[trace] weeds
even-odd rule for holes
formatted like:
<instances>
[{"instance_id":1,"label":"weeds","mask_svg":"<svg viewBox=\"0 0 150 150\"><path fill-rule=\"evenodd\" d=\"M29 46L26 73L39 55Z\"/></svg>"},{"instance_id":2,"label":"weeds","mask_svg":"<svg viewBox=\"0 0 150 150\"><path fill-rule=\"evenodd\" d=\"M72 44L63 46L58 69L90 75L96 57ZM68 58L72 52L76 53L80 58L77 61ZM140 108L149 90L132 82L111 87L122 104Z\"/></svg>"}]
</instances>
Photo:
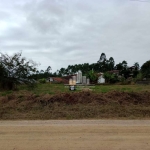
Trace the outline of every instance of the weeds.
<instances>
[{"instance_id":1,"label":"weeds","mask_svg":"<svg viewBox=\"0 0 150 150\"><path fill-rule=\"evenodd\" d=\"M65 88L63 84L52 84L47 83L43 84L38 84L36 88L29 91L25 85L21 85L18 91L0 91L0 119L71 119L106 118L126 118L130 119L145 118L150 118L150 86L148 85L97 85L90 90L83 90L79 89L73 92L66 88Z\"/></svg>"},{"instance_id":2,"label":"weeds","mask_svg":"<svg viewBox=\"0 0 150 150\"><path fill-rule=\"evenodd\" d=\"M47 94L39 95L28 93L17 95L12 94L8 96L0 97L0 119L72 119L105 118L143 118L150 118L150 92L143 92L139 93L135 92L121 92L115 91L104 93L97 93L88 91L77 92L69 93L62 93L54 95Z\"/></svg>"}]
</instances>

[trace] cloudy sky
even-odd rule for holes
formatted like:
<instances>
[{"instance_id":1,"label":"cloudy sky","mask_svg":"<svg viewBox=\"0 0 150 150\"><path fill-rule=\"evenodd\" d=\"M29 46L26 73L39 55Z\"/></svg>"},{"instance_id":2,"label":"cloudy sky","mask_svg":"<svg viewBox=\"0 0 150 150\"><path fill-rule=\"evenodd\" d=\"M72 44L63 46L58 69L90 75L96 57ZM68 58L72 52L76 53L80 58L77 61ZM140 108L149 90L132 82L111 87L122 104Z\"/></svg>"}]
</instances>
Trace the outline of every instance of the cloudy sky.
<instances>
[{"instance_id":1,"label":"cloudy sky","mask_svg":"<svg viewBox=\"0 0 150 150\"><path fill-rule=\"evenodd\" d=\"M150 0L0 0L0 52L10 54L22 51L22 55L29 59L31 59L41 64L38 68L44 70L50 65L53 72L62 67L67 67L70 63L70 65L82 63L96 63L103 51L108 59L112 56L115 60L116 64L125 60L127 61L129 66L134 64L135 62L139 62L140 66L146 61L150 59Z\"/></svg>"}]
</instances>

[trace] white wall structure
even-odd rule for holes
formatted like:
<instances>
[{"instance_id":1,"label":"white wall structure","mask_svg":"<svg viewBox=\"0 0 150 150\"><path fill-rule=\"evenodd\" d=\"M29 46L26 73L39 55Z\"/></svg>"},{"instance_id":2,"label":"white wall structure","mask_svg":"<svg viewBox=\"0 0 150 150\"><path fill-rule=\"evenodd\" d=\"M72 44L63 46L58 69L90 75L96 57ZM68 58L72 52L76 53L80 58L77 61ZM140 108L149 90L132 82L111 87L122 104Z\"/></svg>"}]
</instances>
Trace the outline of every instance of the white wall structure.
<instances>
[{"instance_id":1,"label":"white wall structure","mask_svg":"<svg viewBox=\"0 0 150 150\"><path fill-rule=\"evenodd\" d=\"M85 84L87 83L86 78L86 76L83 76L82 79L82 83Z\"/></svg>"},{"instance_id":2,"label":"white wall structure","mask_svg":"<svg viewBox=\"0 0 150 150\"><path fill-rule=\"evenodd\" d=\"M53 82L55 80L51 77L49 77L48 79L47 77L47 82Z\"/></svg>"},{"instance_id":3,"label":"white wall structure","mask_svg":"<svg viewBox=\"0 0 150 150\"><path fill-rule=\"evenodd\" d=\"M82 73L83 72L79 71L80 81L81 84L82 82Z\"/></svg>"},{"instance_id":4,"label":"white wall structure","mask_svg":"<svg viewBox=\"0 0 150 150\"><path fill-rule=\"evenodd\" d=\"M90 79L88 77L87 79L87 83L89 86L90 82Z\"/></svg>"},{"instance_id":5,"label":"white wall structure","mask_svg":"<svg viewBox=\"0 0 150 150\"><path fill-rule=\"evenodd\" d=\"M80 83L79 73L77 71L77 83Z\"/></svg>"},{"instance_id":6,"label":"white wall structure","mask_svg":"<svg viewBox=\"0 0 150 150\"><path fill-rule=\"evenodd\" d=\"M98 83L105 83L105 78L103 78L103 74L101 74L98 78Z\"/></svg>"},{"instance_id":7,"label":"white wall structure","mask_svg":"<svg viewBox=\"0 0 150 150\"><path fill-rule=\"evenodd\" d=\"M72 79L75 81L77 81L77 77L76 76L72 76Z\"/></svg>"},{"instance_id":8,"label":"white wall structure","mask_svg":"<svg viewBox=\"0 0 150 150\"><path fill-rule=\"evenodd\" d=\"M80 71L78 71L77 76L77 83L82 83L82 72Z\"/></svg>"}]
</instances>

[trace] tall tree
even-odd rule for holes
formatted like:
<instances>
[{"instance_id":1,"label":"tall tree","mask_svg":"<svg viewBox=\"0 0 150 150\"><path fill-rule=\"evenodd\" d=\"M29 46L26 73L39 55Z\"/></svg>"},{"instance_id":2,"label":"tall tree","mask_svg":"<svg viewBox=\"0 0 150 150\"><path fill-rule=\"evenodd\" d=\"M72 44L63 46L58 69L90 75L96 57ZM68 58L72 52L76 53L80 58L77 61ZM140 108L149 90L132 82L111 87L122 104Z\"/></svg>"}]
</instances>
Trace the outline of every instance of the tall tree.
<instances>
[{"instance_id":1,"label":"tall tree","mask_svg":"<svg viewBox=\"0 0 150 150\"><path fill-rule=\"evenodd\" d=\"M150 60L146 61L141 67L141 70L143 77L150 78Z\"/></svg>"},{"instance_id":2,"label":"tall tree","mask_svg":"<svg viewBox=\"0 0 150 150\"><path fill-rule=\"evenodd\" d=\"M0 82L3 88L13 89L15 86L21 83L30 84L32 84L34 81L32 77L33 74L36 73L36 68L37 64L31 60L27 61L26 58L20 56L23 54L20 52L21 53L16 53L12 56L10 56L7 54L5 54L1 53L0 62L0 70L2 71L0 75Z\"/></svg>"},{"instance_id":3,"label":"tall tree","mask_svg":"<svg viewBox=\"0 0 150 150\"><path fill-rule=\"evenodd\" d=\"M139 63L137 62L134 63L135 69L135 70L139 70L140 68Z\"/></svg>"},{"instance_id":4,"label":"tall tree","mask_svg":"<svg viewBox=\"0 0 150 150\"><path fill-rule=\"evenodd\" d=\"M106 61L106 57L105 53L101 53L101 55L98 62L99 63Z\"/></svg>"},{"instance_id":5,"label":"tall tree","mask_svg":"<svg viewBox=\"0 0 150 150\"><path fill-rule=\"evenodd\" d=\"M110 57L108 63L109 61L109 67L108 65L109 70L113 70L114 68L115 62L113 57Z\"/></svg>"},{"instance_id":6,"label":"tall tree","mask_svg":"<svg viewBox=\"0 0 150 150\"><path fill-rule=\"evenodd\" d=\"M65 74L65 68L62 68L60 69L58 74L60 75L58 76L64 76Z\"/></svg>"},{"instance_id":7,"label":"tall tree","mask_svg":"<svg viewBox=\"0 0 150 150\"><path fill-rule=\"evenodd\" d=\"M122 63L123 69L126 70L127 68L127 61L123 60Z\"/></svg>"},{"instance_id":8,"label":"tall tree","mask_svg":"<svg viewBox=\"0 0 150 150\"><path fill-rule=\"evenodd\" d=\"M127 61L123 60L122 63L116 64L115 69L120 70L126 70L127 68Z\"/></svg>"},{"instance_id":9,"label":"tall tree","mask_svg":"<svg viewBox=\"0 0 150 150\"><path fill-rule=\"evenodd\" d=\"M46 70L45 71L45 72L50 73L50 70L52 70L51 66L48 66Z\"/></svg>"},{"instance_id":10,"label":"tall tree","mask_svg":"<svg viewBox=\"0 0 150 150\"><path fill-rule=\"evenodd\" d=\"M122 70L123 68L122 63L118 63L117 65L116 63L115 69L118 70Z\"/></svg>"}]
</instances>

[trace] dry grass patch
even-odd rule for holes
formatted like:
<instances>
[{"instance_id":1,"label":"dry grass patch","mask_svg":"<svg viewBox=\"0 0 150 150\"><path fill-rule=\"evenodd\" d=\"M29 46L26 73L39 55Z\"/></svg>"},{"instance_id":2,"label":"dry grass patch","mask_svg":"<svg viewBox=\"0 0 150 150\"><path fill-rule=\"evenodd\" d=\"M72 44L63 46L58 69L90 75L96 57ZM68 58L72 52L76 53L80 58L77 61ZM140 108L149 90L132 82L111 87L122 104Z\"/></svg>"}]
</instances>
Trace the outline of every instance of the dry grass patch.
<instances>
[{"instance_id":1,"label":"dry grass patch","mask_svg":"<svg viewBox=\"0 0 150 150\"><path fill-rule=\"evenodd\" d=\"M15 94L13 93L6 96L0 96L0 119L71 119L106 118L124 118L128 119L133 118L131 119L144 118L150 118L150 92L123 92L113 91L106 93L97 93L89 91L80 91L82 92L65 93L55 94L57 95L43 94L39 95L31 93L25 93L21 95Z\"/></svg>"}]
</instances>

